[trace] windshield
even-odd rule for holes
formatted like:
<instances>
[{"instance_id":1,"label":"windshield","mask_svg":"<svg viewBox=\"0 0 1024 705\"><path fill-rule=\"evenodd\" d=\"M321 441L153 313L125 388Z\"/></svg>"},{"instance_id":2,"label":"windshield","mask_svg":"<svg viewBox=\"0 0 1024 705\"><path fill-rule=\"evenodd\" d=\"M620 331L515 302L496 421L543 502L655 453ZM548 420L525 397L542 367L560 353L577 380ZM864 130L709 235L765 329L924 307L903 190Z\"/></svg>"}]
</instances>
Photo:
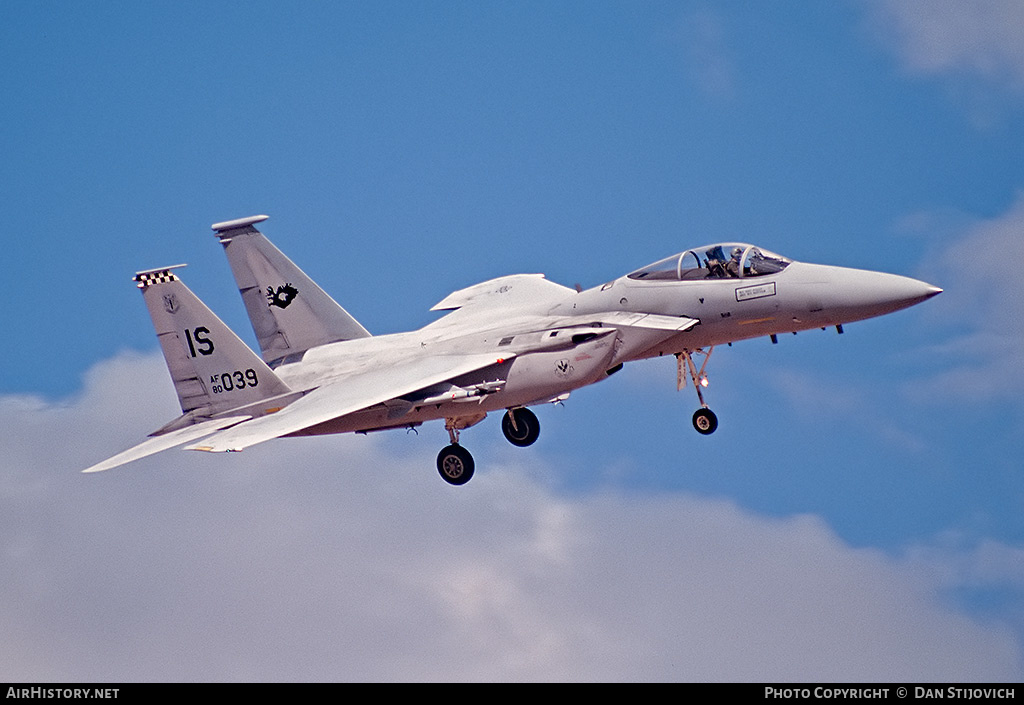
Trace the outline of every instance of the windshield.
<instances>
[{"instance_id":1,"label":"windshield","mask_svg":"<svg viewBox=\"0 0 1024 705\"><path fill-rule=\"evenodd\" d=\"M635 280L674 281L760 277L782 271L792 261L784 257L757 247L741 243L726 243L697 248L677 254L630 273L628 277Z\"/></svg>"}]
</instances>

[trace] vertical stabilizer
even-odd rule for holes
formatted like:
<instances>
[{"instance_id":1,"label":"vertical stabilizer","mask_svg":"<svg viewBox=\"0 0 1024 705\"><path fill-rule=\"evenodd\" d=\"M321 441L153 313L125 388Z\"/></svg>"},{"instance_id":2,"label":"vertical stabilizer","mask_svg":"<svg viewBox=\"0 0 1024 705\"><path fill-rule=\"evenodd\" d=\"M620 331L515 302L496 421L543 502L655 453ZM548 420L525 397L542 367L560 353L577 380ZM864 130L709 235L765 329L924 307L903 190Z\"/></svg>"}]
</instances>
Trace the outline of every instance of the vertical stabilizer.
<instances>
[{"instance_id":1,"label":"vertical stabilizer","mask_svg":"<svg viewBox=\"0 0 1024 705\"><path fill-rule=\"evenodd\" d=\"M142 293L153 323L184 414L198 409L208 415L243 406L288 393L290 388L192 292L171 270L184 265L140 272L133 277Z\"/></svg>"},{"instance_id":2,"label":"vertical stabilizer","mask_svg":"<svg viewBox=\"0 0 1024 705\"><path fill-rule=\"evenodd\" d=\"M268 216L254 216L215 224L211 227L223 245L265 360L273 362L323 344L371 336L363 327L262 234L253 224L266 220Z\"/></svg>"}]
</instances>

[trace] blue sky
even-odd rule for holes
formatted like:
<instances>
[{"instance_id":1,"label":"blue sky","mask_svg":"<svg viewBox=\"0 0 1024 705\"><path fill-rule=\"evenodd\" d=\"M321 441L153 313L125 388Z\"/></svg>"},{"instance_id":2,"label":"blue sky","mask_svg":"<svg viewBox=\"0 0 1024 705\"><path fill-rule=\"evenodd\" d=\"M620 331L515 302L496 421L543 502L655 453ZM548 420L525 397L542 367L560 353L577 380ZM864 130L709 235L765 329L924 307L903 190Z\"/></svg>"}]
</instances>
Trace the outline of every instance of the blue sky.
<instances>
[{"instance_id":1,"label":"blue sky","mask_svg":"<svg viewBox=\"0 0 1024 705\"><path fill-rule=\"evenodd\" d=\"M4 216L7 346L0 381L0 632L0 676L30 680L1015 680L1024 676L1024 405L1024 307L1019 296L1024 239L1024 13L1016 2L869 0L831 3L634 2L98 3L7 2L0 6L0 211ZM749 241L796 259L882 270L929 280L946 293L916 308L835 331L744 342L714 350L707 396L722 425L707 439L692 431L693 391L677 392L672 361L642 362L554 407L541 408L542 438L529 450L509 447L492 417L462 436L478 460L478 477L457 492L437 479L433 457L448 438L438 423L407 433L272 442L228 458L174 451L95 477L76 471L131 445L178 413L133 272L186 261L185 282L248 342L254 338L210 223L257 213L272 215L261 229L373 333L403 331L435 320L429 308L451 291L505 273L542 272L555 282L592 286L684 248L719 240ZM461 670L436 657L456 650L467 655Z\"/></svg>"}]
</instances>

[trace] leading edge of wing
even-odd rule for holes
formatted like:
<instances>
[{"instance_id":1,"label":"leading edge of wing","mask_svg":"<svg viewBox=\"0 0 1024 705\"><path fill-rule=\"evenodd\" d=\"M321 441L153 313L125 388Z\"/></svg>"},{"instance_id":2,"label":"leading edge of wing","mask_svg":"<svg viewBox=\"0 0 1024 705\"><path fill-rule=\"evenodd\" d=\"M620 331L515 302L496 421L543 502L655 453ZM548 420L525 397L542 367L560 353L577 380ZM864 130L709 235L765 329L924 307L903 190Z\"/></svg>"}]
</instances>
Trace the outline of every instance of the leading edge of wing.
<instances>
[{"instance_id":1,"label":"leading edge of wing","mask_svg":"<svg viewBox=\"0 0 1024 705\"><path fill-rule=\"evenodd\" d=\"M248 414L212 419L181 428L162 435L154 436L106 460L96 464L82 471L84 473L92 473L104 471L214 433L220 430L251 418Z\"/></svg>"},{"instance_id":2,"label":"leading edge of wing","mask_svg":"<svg viewBox=\"0 0 1024 705\"><path fill-rule=\"evenodd\" d=\"M609 326L627 327L676 332L682 332L690 329L700 323L700 319L683 316L677 317L639 312L618 311L605 312L592 316L580 315L582 319L598 321Z\"/></svg>"},{"instance_id":3,"label":"leading edge of wing","mask_svg":"<svg viewBox=\"0 0 1024 705\"><path fill-rule=\"evenodd\" d=\"M511 353L500 358L489 353L463 356L448 355L415 359L350 375L313 390L278 412L250 420L216 433L185 449L212 452L225 452L236 451L334 419L447 380L451 378L512 359L515 355Z\"/></svg>"}]
</instances>

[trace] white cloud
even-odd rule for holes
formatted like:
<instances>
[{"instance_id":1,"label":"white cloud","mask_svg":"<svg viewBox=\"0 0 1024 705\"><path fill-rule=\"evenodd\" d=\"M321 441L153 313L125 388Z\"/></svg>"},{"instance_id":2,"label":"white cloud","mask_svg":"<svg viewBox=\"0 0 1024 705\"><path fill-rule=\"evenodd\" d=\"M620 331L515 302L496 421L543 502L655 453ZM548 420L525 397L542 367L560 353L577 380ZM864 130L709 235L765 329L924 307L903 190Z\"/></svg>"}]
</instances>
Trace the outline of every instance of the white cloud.
<instances>
[{"instance_id":1,"label":"white cloud","mask_svg":"<svg viewBox=\"0 0 1024 705\"><path fill-rule=\"evenodd\" d=\"M412 457L400 457L401 435L279 440L228 457L173 451L110 472L86 476L77 471L164 422L174 399L169 388L157 392L166 373L157 357L123 356L95 368L82 395L63 404L23 398L0 398L0 428L4 428L0 492L0 671L10 680L839 680L902 681L1020 680L1020 640L1006 624L979 622L943 603L953 572L936 570L954 559L900 559L845 545L817 517L765 518L728 503L683 495L558 497L538 482L545 460L527 449L531 469L493 466L479 450L480 473L466 488L449 488L435 474L430 433L421 434ZM998 564L1020 553L1009 548L986 554Z\"/></svg>"},{"instance_id":2,"label":"white cloud","mask_svg":"<svg viewBox=\"0 0 1024 705\"><path fill-rule=\"evenodd\" d=\"M983 0L979 2L963 2L959 0L930 0L926 2L911 0L870 0L873 27L894 47L907 70L918 74L931 75L952 74L973 76L1018 90L1024 89L1024 5L1017 0Z\"/></svg>"}]
</instances>

